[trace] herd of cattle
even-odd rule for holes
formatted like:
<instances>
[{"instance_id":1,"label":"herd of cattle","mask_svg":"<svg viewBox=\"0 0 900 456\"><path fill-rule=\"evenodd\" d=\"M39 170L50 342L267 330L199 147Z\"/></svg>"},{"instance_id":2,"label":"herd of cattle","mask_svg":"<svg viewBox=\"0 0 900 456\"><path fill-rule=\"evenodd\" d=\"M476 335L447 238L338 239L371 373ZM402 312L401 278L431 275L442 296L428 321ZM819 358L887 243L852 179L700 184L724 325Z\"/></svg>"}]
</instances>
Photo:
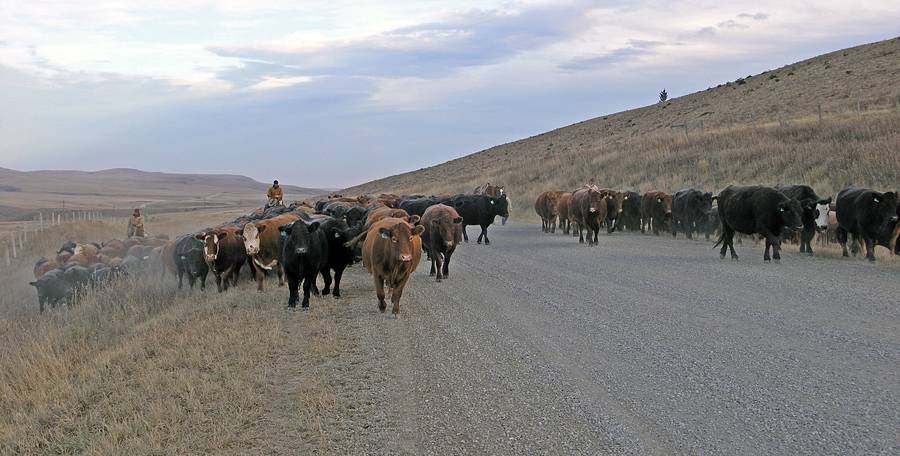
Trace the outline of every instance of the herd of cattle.
<instances>
[{"instance_id":1,"label":"herd of cattle","mask_svg":"<svg viewBox=\"0 0 900 456\"><path fill-rule=\"evenodd\" d=\"M843 248L843 256L848 256L847 244L852 235L851 251L857 255L860 241L865 246L867 260L875 261L874 246L881 245L900 255L900 246L897 241L900 236L900 204L897 192L882 192L860 188L845 188L833 199L820 197L811 187L804 185L727 187L717 195L694 189L680 190L673 195L662 191L650 191L641 195L635 192L621 191L587 185L571 192L550 191L540 194L535 203L535 210L542 220L542 231L553 234L558 224L565 234L577 235L583 244L586 230L588 245L597 245L599 230L605 226L608 234L618 229L653 233L670 232L674 238L680 231L688 238L699 232L708 238L718 232L717 246L721 245L720 257L724 258L729 249L733 260L739 259L734 249L734 234L757 235L765 239L764 261L780 260L780 248L782 240L797 239L801 252L812 254L812 241L817 233L825 241L831 232Z\"/></svg>"},{"instance_id":2,"label":"herd of cattle","mask_svg":"<svg viewBox=\"0 0 900 456\"><path fill-rule=\"evenodd\" d=\"M163 238L133 238L86 244L66 243L53 259L43 258L36 263L34 272L40 310L47 306L74 302L82 290L105 286L120 277L144 274L173 275L178 278L178 288L182 289L185 278L192 289L196 283L204 290L209 272L213 274L218 291L223 292L237 283L242 267L247 265L261 292L268 275L275 272L281 286L287 281L289 292L288 306L292 308L300 301L302 307L309 307L310 293L319 294L315 279L321 274L324 284L321 294L341 297L340 284L344 269L360 260L372 276L380 310L386 311L385 285L391 293L392 311L396 316L400 310L399 303L407 280L417 267L424 250L431 262L431 273L438 282L449 277L449 262L462 237L468 243L467 224L481 227L478 243L490 244L486 230L496 217L509 217L507 197L501 187L487 186L475 190L480 193L436 196L384 194L351 198L335 195L312 204L303 202L257 210L226 224L179 236L171 240Z\"/></svg>"}]
</instances>

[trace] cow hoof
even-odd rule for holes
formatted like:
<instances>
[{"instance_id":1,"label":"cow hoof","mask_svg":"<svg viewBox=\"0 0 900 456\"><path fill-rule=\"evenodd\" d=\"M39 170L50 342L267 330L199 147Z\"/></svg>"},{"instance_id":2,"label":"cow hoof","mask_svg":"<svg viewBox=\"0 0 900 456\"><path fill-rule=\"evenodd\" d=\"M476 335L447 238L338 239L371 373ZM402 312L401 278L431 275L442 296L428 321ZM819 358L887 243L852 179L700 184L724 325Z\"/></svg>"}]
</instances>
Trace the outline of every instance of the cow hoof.
<instances>
[{"instance_id":1,"label":"cow hoof","mask_svg":"<svg viewBox=\"0 0 900 456\"><path fill-rule=\"evenodd\" d=\"M773 260L775 264L780 264L781 262L780 258L777 258Z\"/></svg>"},{"instance_id":2,"label":"cow hoof","mask_svg":"<svg viewBox=\"0 0 900 456\"><path fill-rule=\"evenodd\" d=\"M477 241L477 244L480 245L483 243L481 241Z\"/></svg>"},{"instance_id":3,"label":"cow hoof","mask_svg":"<svg viewBox=\"0 0 900 456\"><path fill-rule=\"evenodd\" d=\"M486 245L490 245L490 241L487 241L486 239L485 244Z\"/></svg>"},{"instance_id":4,"label":"cow hoof","mask_svg":"<svg viewBox=\"0 0 900 456\"><path fill-rule=\"evenodd\" d=\"M720 254L720 259L725 259L726 255L724 254Z\"/></svg>"},{"instance_id":5,"label":"cow hoof","mask_svg":"<svg viewBox=\"0 0 900 456\"><path fill-rule=\"evenodd\" d=\"M340 298L341 296L340 292L336 290L332 293L332 296L336 299Z\"/></svg>"},{"instance_id":6,"label":"cow hoof","mask_svg":"<svg viewBox=\"0 0 900 456\"><path fill-rule=\"evenodd\" d=\"M435 272L431 272L430 271L429 276L434 276L436 275Z\"/></svg>"},{"instance_id":7,"label":"cow hoof","mask_svg":"<svg viewBox=\"0 0 900 456\"><path fill-rule=\"evenodd\" d=\"M442 280L442 278L441 277L437 277L436 280L436 282L440 283Z\"/></svg>"}]
</instances>

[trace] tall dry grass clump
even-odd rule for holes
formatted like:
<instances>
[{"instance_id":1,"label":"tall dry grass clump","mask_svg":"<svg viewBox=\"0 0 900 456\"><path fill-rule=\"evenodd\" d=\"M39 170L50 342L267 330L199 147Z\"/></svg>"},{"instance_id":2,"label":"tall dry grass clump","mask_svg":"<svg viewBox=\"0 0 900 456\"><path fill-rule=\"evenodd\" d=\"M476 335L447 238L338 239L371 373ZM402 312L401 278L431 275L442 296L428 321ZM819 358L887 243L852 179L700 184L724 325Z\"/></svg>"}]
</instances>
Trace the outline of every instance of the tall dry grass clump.
<instances>
[{"instance_id":1,"label":"tall dry grass clump","mask_svg":"<svg viewBox=\"0 0 900 456\"><path fill-rule=\"evenodd\" d=\"M108 288L86 291L76 305L38 314L34 290L29 286L31 263L39 254L53 252L65 240L87 241L114 237L119 228L96 223L59 226L43 234L0 279L4 292L0 298L0 411L0 454L140 453L171 454L177 452L200 453L246 450L250 444L241 434L263 413L267 368L281 324L261 307L271 298L258 298L250 285L227 294L176 291L173 277L127 278Z\"/></svg>"}]
</instances>

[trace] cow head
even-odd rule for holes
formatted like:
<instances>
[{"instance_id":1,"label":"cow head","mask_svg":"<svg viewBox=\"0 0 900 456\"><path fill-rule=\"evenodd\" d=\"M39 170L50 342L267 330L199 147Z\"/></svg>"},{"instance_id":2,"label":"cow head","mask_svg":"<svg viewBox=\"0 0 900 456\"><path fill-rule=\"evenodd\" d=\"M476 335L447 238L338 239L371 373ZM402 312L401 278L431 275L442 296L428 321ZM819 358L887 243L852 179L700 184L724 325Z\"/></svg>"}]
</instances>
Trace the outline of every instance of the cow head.
<instances>
[{"instance_id":1,"label":"cow head","mask_svg":"<svg viewBox=\"0 0 900 456\"><path fill-rule=\"evenodd\" d=\"M319 229L320 223L317 221L308 222L302 219L279 228L283 236L287 237L285 245L293 249L293 254L300 255L308 254L311 244L311 234Z\"/></svg>"},{"instance_id":2,"label":"cow head","mask_svg":"<svg viewBox=\"0 0 900 456\"><path fill-rule=\"evenodd\" d=\"M413 237L421 235L424 231L424 226L418 225L414 227L404 222L400 222L391 226L379 228L379 235L381 239L391 243L390 251L392 256L396 256L391 260L398 260L405 263L410 262L413 257Z\"/></svg>"},{"instance_id":3,"label":"cow head","mask_svg":"<svg viewBox=\"0 0 900 456\"><path fill-rule=\"evenodd\" d=\"M593 215L600 214L602 210L606 210L608 206L608 202L607 195L592 188L587 189L588 194L587 198L588 202L588 212Z\"/></svg>"},{"instance_id":4,"label":"cow head","mask_svg":"<svg viewBox=\"0 0 900 456\"><path fill-rule=\"evenodd\" d=\"M873 192L872 203L873 211L882 226L883 229L890 229L898 220L898 214L900 214L900 208L898 208L898 197L896 192L889 192L881 193Z\"/></svg>"},{"instance_id":5,"label":"cow head","mask_svg":"<svg viewBox=\"0 0 900 456\"><path fill-rule=\"evenodd\" d=\"M446 213L441 216L431 220L429 229L432 234L430 236L438 235L444 242L447 248L451 248L459 242L461 235L461 225L463 221L463 217L450 213Z\"/></svg>"},{"instance_id":6,"label":"cow head","mask_svg":"<svg viewBox=\"0 0 900 456\"><path fill-rule=\"evenodd\" d=\"M219 248L219 242L230 234L226 231L216 230L218 231L205 232L195 235L195 238L203 242L204 259L208 262L213 262L217 259Z\"/></svg>"},{"instance_id":7,"label":"cow head","mask_svg":"<svg viewBox=\"0 0 900 456\"><path fill-rule=\"evenodd\" d=\"M655 203L664 210L666 217L670 217L672 213L672 203L673 201L672 196L664 192L658 192L655 197Z\"/></svg>"},{"instance_id":8,"label":"cow head","mask_svg":"<svg viewBox=\"0 0 900 456\"><path fill-rule=\"evenodd\" d=\"M800 204L796 199L786 198L785 199L776 204L776 217L780 225L792 231L798 231L803 228L802 215L803 210Z\"/></svg>"},{"instance_id":9,"label":"cow head","mask_svg":"<svg viewBox=\"0 0 900 456\"><path fill-rule=\"evenodd\" d=\"M613 203L614 210L614 214L620 214L623 212L623 208L625 199L625 192L610 190L607 194L608 200Z\"/></svg>"},{"instance_id":10,"label":"cow head","mask_svg":"<svg viewBox=\"0 0 900 456\"><path fill-rule=\"evenodd\" d=\"M241 234L244 240L245 249L248 255L253 256L258 255L260 248L260 234L266 230L267 225L257 225L251 222L246 224Z\"/></svg>"},{"instance_id":11,"label":"cow head","mask_svg":"<svg viewBox=\"0 0 900 456\"><path fill-rule=\"evenodd\" d=\"M831 197L815 202L815 208L814 213L816 229L821 232L826 231L828 226L828 216L830 205L832 200Z\"/></svg>"},{"instance_id":12,"label":"cow head","mask_svg":"<svg viewBox=\"0 0 900 456\"><path fill-rule=\"evenodd\" d=\"M508 205L508 200L505 193L497 197L489 197L489 205L491 209L491 214L498 215L505 218L509 218Z\"/></svg>"}]
</instances>

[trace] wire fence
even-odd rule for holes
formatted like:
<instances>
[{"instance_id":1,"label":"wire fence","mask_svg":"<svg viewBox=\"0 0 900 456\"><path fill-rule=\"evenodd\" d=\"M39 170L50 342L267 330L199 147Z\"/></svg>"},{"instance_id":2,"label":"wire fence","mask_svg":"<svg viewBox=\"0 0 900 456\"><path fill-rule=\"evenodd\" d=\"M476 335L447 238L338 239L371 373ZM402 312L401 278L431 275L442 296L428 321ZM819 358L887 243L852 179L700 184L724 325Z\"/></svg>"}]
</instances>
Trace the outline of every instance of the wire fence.
<instances>
[{"instance_id":1,"label":"wire fence","mask_svg":"<svg viewBox=\"0 0 900 456\"><path fill-rule=\"evenodd\" d=\"M0 267L9 267L18 258L24 254L31 242L35 241L40 234L54 227L81 222L104 222L124 225L128 223L128 218L118 216L99 210L67 210L65 211L57 211L39 212L32 220L1 223L4 230L0 237L4 254Z\"/></svg>"}]
</instances>

